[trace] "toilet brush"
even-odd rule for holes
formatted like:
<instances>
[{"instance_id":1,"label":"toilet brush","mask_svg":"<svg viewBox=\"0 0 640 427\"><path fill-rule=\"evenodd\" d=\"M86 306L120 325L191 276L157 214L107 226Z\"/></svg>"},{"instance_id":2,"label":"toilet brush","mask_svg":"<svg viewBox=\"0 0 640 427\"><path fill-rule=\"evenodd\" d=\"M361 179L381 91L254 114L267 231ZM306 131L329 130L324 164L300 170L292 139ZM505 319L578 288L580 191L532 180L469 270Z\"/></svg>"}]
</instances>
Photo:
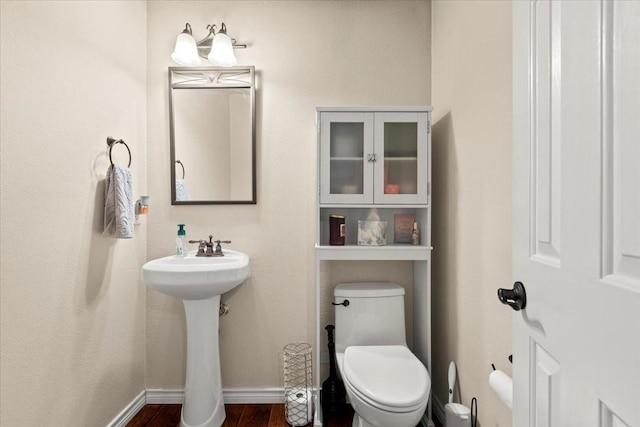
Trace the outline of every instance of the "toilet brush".
<instances>
[{"instance_id":1,"label":"toilet brush","mask_svg":"<svg viewBox=\"0 0 640 427\"><path fill-rule=\"evenodd\" d=\"M454 395L454 390L456 379L456 367L454 362L452 361L449 366L448 377L449 388L448 393L448 402L445 406L445 427L471 427L471 413L470 409L463 405L458 403L453 403Z\"/></svg>"},{"instance_id":2,"label":"toilet brush","mask_svg":"<svg viewBox=\"0 0 640 427\"><path fill-rule=\"evenodd\" d=\"M334 334L334 325L327 325L325 328L328 334L328 343L330 366L330 375L322 384L321 400L323 420L327 426L328 422L332 415L338 415L343 413L346 408L346 390L343 382L338 376L336 370Z\"/></svg>"},{"instance_id":3,"label":"toilet brush","mask_svg":"<svg viewBox=\"0 0 640 427\"><path fill-rule=\"evenodd\" d=\"M451 404L453 403L453 396L456 378L456 368L455 363L451 360L448 372L448 383L449 387L448 394L448 403Z\"/></svg>"}]
</instances>

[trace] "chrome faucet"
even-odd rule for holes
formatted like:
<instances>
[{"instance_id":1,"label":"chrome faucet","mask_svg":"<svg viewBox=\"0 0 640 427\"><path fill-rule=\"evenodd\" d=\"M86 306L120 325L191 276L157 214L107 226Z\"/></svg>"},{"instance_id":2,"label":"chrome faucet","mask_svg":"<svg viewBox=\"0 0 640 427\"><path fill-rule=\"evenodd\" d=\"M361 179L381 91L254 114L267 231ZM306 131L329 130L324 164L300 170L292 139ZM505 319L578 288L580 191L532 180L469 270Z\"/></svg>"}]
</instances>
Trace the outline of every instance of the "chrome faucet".
<instances>
[{"instance_id":1,"label":"chrome faucet","mask_svg":"<svg viewBox=\"0 0 640 427\"><path fill-rule=\"evenodd\" d=\"M224 256L222 249L221 243L227 244L232 242L229 240L217 240L213 241L213 236L209 234L209 243L205 240L189 240L189 243L199 243L198 250L196 256L201 257L215 257ZM214 248L214 243L216 244L215 251Z\"/></svg>"}]
</instances>

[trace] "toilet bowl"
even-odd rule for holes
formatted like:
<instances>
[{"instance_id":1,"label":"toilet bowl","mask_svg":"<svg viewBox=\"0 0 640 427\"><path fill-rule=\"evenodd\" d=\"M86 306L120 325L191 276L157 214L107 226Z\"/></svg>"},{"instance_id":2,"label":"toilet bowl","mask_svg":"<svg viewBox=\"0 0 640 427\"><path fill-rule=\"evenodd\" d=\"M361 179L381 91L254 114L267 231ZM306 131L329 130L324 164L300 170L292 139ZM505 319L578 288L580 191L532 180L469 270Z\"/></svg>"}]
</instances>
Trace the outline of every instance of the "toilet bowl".
<instances>
[{"instance_id":1,"label":"toilet bowl","mask_svg":"<svg viewBox=\"0 0 640 427\"><path fill-rule=\"evenodd\" d=\"M407 347L404 324L404 289L396 284L372 282L337 285L334 294L336 303L349 299L349 304L336 306L336 361L350 402L354 410L353 427L413 427L419 423L427 407L431 382L428 372L422 363Z\"/></svg>"},{"instance_id":2,"label":"toilet bowl","mask_svg":"<svg viewBox=\"0 0 640 427\"><path fill-rule=\"evenodd\" d=\"M355 411L353 426L362 427L376 426L381 427L413 427L418 424L426 409L430 388L430 378L422 363L404 346L356 346L347 348L345 353L337 354L337 363L351 404Z\"/></svg>"}]
</instances>

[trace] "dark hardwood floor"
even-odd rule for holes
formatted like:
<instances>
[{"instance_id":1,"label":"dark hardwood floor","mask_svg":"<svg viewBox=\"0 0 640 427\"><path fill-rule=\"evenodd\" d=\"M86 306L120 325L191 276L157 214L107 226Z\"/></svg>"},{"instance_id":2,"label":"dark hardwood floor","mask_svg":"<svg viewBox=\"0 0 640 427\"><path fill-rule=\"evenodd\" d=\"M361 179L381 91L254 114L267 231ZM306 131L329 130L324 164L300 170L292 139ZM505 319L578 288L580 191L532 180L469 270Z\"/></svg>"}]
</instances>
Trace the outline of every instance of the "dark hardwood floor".
<instances>
[{"instance_id":1,"label":"dark hardwood floor","mask_svg":"<svg viewBox=\"0 0 640 427\"><path fill-rule=\"evenodd\" d=\"M284 404L252 404L248 405L238 404L225 404L226 418L221 427L243 427L247 426L256 427L285 427L289 426L285 419ZM172 405L166 404L160 405L156 404L154 405L147 405L128 423L127 427L178 427L180 422L181 404L176 404ZM352 411L344 417L335 420L331 423L331 427L351 427L353 413ZM311 422L308 426L312 426Z\"/></svg>"},{"instance_id":2,"label":"dark hardwood floor","mask_svg":"<svg viewBox=\"0 0 640 427\"><path fill-rule=\"evenodd\" d=\"M226 418L221 427L287 427L290 425L285 421L284 404L252 404L248 405L238 404L225 404ZM127 425L127 427L179 427L181 404L151 404L145 406ZM351 427L353 412L349 407L349 412L340 418L331 419L328 427ZM441 427L441 423L434 419L436 427ZM308 426L312 426L311 422Z\"/></svg>"}]
</instances>

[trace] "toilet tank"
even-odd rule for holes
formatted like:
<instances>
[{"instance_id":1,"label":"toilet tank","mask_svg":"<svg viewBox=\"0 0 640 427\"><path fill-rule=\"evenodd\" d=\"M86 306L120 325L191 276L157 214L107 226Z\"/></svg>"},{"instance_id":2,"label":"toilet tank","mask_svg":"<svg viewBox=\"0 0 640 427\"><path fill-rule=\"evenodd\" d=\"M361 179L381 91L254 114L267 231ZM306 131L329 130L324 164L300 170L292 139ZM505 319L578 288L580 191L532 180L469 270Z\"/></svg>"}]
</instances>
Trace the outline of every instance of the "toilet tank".
<instances>
[{"instance_id":1,"label":"toilet tank","mask_svg":"<svg viewBox=\"0 0 640 427\"><path fill-rule=\"evenodd\" d=\"M335 305L335 349L337 353L343 353L346 348L350 346L381 345L406 345L404 306L404 288L394 283L382 282L365 282L361 283L346 283L338 284L334 290L334 303L342 304L345 300L349 301L347 306L343 305Z\"/></svg>"}]
</instances>

